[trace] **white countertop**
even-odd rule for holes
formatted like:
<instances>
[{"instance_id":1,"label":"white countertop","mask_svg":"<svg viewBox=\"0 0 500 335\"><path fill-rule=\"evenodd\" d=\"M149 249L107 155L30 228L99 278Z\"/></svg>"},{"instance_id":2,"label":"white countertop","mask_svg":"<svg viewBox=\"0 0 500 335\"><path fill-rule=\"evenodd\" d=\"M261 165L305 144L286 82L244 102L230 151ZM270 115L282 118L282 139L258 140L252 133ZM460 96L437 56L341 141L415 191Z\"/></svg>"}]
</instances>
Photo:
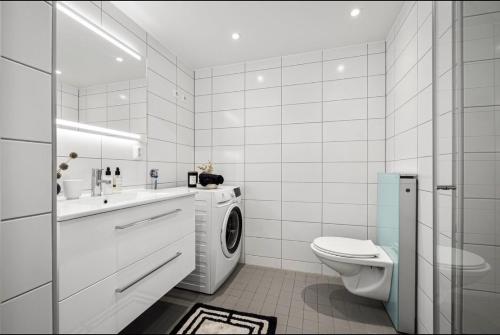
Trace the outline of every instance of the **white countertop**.
<instances>
[{"instance_id":1,"label":"white countertop","mask_svg":"<svg viewBox=\"0 0 500 335\"><path fill-rule=\"evenodd\" d=\"M82 195L81 199L71 200L67 200L63 197L58 197L57 206L57 221L64 221L115 210L176 198L193 195L198 191L194 188L192 189L185 187L172 188L155 190L140 189L134 190L125 190L120 193L107 196L90 197L90 193Z\"/></svg>"}]
</instances>

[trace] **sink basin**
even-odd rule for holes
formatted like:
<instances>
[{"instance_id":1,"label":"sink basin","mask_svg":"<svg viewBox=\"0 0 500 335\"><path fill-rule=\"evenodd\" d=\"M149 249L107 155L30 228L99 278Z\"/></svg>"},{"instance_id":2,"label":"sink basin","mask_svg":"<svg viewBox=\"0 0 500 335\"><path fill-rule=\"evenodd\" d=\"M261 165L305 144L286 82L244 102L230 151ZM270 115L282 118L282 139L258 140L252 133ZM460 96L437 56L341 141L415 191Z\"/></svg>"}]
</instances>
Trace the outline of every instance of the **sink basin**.
<instances>
[{"instance_id":1,"label":"sink basin","mask_svg":"<svg viewBox=\"0 0 500 335\"><path fill-rule=\"evenodd\" d=\"M114 210L160 201L186 196L193 195L197 192L186 187L168 188L170 189L153 190L141 189L124 191L121 193L104 196L92 197L87 193L79 199L73 200L68 200L62 199L57 201L57 213L58 221L64 221Z\"/></svg>"}]
</instances>

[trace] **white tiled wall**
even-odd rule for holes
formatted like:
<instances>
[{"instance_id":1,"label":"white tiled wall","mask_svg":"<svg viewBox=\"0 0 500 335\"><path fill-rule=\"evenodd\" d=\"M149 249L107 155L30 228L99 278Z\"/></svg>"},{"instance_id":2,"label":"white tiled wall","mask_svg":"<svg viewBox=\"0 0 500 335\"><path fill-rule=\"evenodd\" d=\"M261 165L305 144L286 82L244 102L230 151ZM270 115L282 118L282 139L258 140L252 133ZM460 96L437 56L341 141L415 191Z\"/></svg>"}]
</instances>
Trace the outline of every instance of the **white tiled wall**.
<instances>
[{"instance_id":1,"label":"white tiled wall","mask_svg":"<svg viewBox=\"0 0 500 335\"><path fill-rule=\"evenodd\" d=\"M194 170L194 72L188 69L173 55L157 42L148 36L148 89L147 93L148 105L147 117L148 145L147 151L148 161L147 170L154 169L159 169L160 177L160 187L167 187L187 185L187 172Z\"/></svg>"},{"instance_id":2,"label":"white tiled wall","mask_svg":"<svg viewBox=\"0 0 500 335\"><path fill-rule=\"evenodd\" d=\"M88 87L78 89L78 98L79 122L108 128L123 131L146 135L147 129L146 123L147 107L147 82L146 78L138 78L132 80L110 83ZM65 85L62 85L63 90L62 101L64 104L64 99ZM64 114L62 118L67 119Z\"/></svg>"},{"instance_id":3,"label":"white tiled wall","mask_svg":"<svg viewBox=\"0 0 500 335\"><path fill-rule=\"evenodd\" d=\"M195 91L195 160L197 164L213 160L216 171L224 176L226 184L238 184L244 189L245 235L245 263L319 273L328 272L312 253L309 244L316 236L333 235L360 238L375 238L376 174L385 170L385 42L378 42L328 50L321 50L300 54L196 70Z\"/></svg>"},{"instance_id":4,"label":"white tiled wall","mask_svg":"<svg viewBox=\"0 0 500 335\"><path fill-rule=\"evenodd\" d=\"M52 6L47 2L2 2L0 4L0 73L0 155L1 159L0 176L1 189L0 214L1 225L0 230L0 333L52 333L52 182L52 121L51 94L52 30Z\"/></svg>"},{"instance_id":5,"label":"white tiled wall","mask_svg":"<svg viewBox=\"0 0 500 335\"><path fill-rule=\"evenodd\" d=\"M58 163L64 160L70 152L75 151L79 154L79 158L70 162L70 168L62 177L83 179L87 189L90 189L91 168L110 168L114 171L115 167L120 167L123 179L123 186L132 188L149 187L150 180L149 173L150 169L159 169L159 187L163 188L185 185L187 181L187 172L194 169L194 73L164 47L126 17L108 2L103 2L103 15L108 18L108 28L142 52L147 58L146 81L139 79L128 82L108 84L102 87L93 87L80 90L80 121L106 127L143 134L141 142L58 129ZM80 2L71 4L89 15L102 11L98 2ZM76 93L66 85L61 86L61 113L70 114L74 109L65 109L64 97L74 97L63 94L69 92ZM141 157L134 160L133 149L136 145L141 147ZM126 105L122 103L121 94L128 97Z\"/></svg>"},{"instance_id":6,"label":"white tiled wall","mask_svg":"<svg viewBox=\"0 0 500 335\"><path fill-rule=\"evenodd\" d=\"M56 117L62 119L77 122L79 122L79 91L78 87L65 83L63 83L59 80L57 80L56 93Z\"/></svg>"},{"instance_id":7,"label":"white tiled wall","mask_svg":"<svg viewBox=\"0 0 500 335\"><path fill-rule=\"evenodd\" d=\"M386 71L387 75L386 120L386 167L388 172L418 174L418 274L418 331L424 333L432 333L433 329L433 225L432 178L432 64L432 1L406 1L387 38Z\"/></svg>"}]
</instances>

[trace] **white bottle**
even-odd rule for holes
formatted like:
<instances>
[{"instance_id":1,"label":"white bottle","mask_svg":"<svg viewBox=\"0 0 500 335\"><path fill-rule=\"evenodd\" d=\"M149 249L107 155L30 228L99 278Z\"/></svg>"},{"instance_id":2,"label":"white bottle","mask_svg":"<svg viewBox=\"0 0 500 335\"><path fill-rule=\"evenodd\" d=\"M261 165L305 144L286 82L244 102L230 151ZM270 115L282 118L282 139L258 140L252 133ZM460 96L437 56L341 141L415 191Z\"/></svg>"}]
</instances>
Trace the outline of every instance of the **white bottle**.
<instances>
[{"instance_id":1,"label":"white bottle","mask_svg":"<svg viewBox=\"0 0 500 335\"><path fill-rule=\"evenodd\" d=\"M115 171L114 177L113 180L113 188L115 193L120 193L122 190L122 183L123 183L120 170L118 166Z\"/></svg>"},{"instance_id":2,"label":"white bottle","mask_svg":"<svg viewBox=\"0 0 500 335\"><path fill-rule=\"evenodd\" d=\"M102 187L103 195L111 195L113 192L113 180L111 172L110 167L107 167L106 171L104 176L102 176Z\"/></svg>"}]
</instances>

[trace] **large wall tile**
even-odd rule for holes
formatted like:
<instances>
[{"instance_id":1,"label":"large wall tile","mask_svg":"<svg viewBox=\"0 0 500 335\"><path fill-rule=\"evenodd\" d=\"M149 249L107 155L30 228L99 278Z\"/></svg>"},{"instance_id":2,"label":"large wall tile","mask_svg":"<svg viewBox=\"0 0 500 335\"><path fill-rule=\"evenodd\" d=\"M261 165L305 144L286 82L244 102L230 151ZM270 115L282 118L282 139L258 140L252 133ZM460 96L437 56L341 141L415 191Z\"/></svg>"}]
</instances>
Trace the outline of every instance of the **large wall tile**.
<instances>
[{"instance_id":1,"label":"large wall tile","mask_svg":"<svg viewBox=\"0 0 500 335\"><path fill-rule=\"evenodd\" d=\"M1 176L2 182L2 219L14 218L49 212L52 210L52 179L49 177L53 175L51 154L52 148L51 144L32 143L6 140L2 140L2 172ZM36 167L32 166L35 162Z\"/></svg>"},{"instance_id":2,"label":"large wall tile","mask_svg":"<svg viewBox=\"0 0 500 335\"><path fill-rule=\"evenodd\" d=\"M281 106L274 106L272 107L248 108L245 111L245 125L248 126L280 125L282 116Z\"/></svg>"},{"instance_id":3,"label":"large wall tile","mask_svg":"<svg viewBox=\"0 0 500 335\"><path fill-rule=\"evenodd\" d=\"M367 67L368 65L366 56L361 56L359 57L340 59L325 62L323 68L323 80L334 80L350 78L362 77L367 75ZM384 69L385 72L385 66Z\"/></svg>"},{"instance_id":4,"label":"large wall tile","mask_svg":"<svg viewBox=\"0 0 500 335\"><path fill-rule=\"evenodd\" d=\"M2 222L2 267L4 270L2 273L2 291L1 301L4 301L47 283L52 280L52 218L50 214L37 216Z\"/></svg>"},{"instance_id":5,"label":"large wall tile","mask_svg":"<svg viewBox=\"0 0 500 335\"><path fill-rule=\"evenodd\" d=\"M2 137L7 138L47 142L51 142L52 138L51 88L51 79L50 75L5 59L1 59L0 64L2 71L2 75L0 79L0 108L2 112L0 116L0 122Z\"/></svg>"},{"instance_id":6,"label":"large wall tile","mask_svg":"<svg viewBox=\"0 0 500 335\"><path fill-rule=\"evenodd\" d=\"M299 123L316 122L322 122L322 105L319 101L315 103L308 103L292 105L286 105L282 106L282 123L285 124Z\"/></svg>"},{"instance_id":7,"label":"large wall tile","mask_svg":"<svg viewBox=\"0 0 500 335\"><path fill-rule=\"evenodd\" d=\"M25 2L17 1L11 1L7 2L2 2L2 36L1 40L2 46L1 50L2 55L17 62L48 72L52 72L52 6L42 1Z\"/></svg>"},{"instance_id":8,"label":"large wall tile","mask_svg":"<svg viewBox=\"0 0 500 335\"><path fill-rule=\"evenodd\" d=\"M339 100L348 99L362 98L367 96L367 77L362 77L360 78L346 79L324 82L323 87L323 101Z\"/></svg>"},{"instance_id":9,"label":"large wall tile","mask_svg":"<svg viewBox=\"0 0 500 335\"><path fill-rule=\"evenodd\" d=\"M281 86L281 82L282 78L281 68L274 68L276 69L271 69L248 72L245 75L245 88L246 90L266 88L275 87Z\"/></svg>"},{"instance_id":10,"label":"large wall tile","mask_svg":"<svg viewBox=\"0 0 500 335\"><path fill-rule=\"evenodd\" d=\"M244 88L244 74L241 73L239 74L230 75L215 77L212 80L212 91L214 94L221 93L233 92L238 91L242 91Z\"/></svg>"},{"instance_id":11,"label":"large wall tile","mask_svg":"<svg viewBox=\"0 0 500 335\"><path fill-rule=\"evenodd\" d=\"M263 107L272 106L276 106L281 104L281 88L268 88L264 89L251 90L246 91L246 96L245 107L248 108Z\"/></svg>"},{"instance_id":12,"label":"large wall tile","mask_svg":"<svg viewBox=\"0 0 500 335\"><path fill-rule=\"evenodd\" d=\"M283 85L287 85L304 84L318 82L322 81L322 63L310 63L312 64L297 65L283 68Z\"/></svg>"},{"instance_id":13,"label":"large wall tile","mask_svg":"<svg viewBox=\"0 0 500 335\"><path fill-rule=\"evenodd\" d=\"M304 222L292 221L283 221L282 232L283 230L283 239L286 240L295 241L312 242L316 238L321 235L321 224L319 223Z\"/></svg>"},{"instance_id":14,"label":"large wall tile","mask_svg":"<svg viewBox=\"0 0 500 335\"><path fill-rule=\"evenodd\" d=\"M283 86L283 105L304 103L315 102L321 101L321 83L312 83L310 84L306 84L287 86Z\"/></svg>"},{"instance_id":15,"label":"large wall tile","mask_svg":"<svg viewBox=\"0 0 500 335\"><path fill-rule=\"evenodd\" d=\"M242 109L244 106L244 92L234 92L232 93L217 94L212 96L212 103L213 111L222 111L227 110Z\"/></svg>"},{"instance_id":16,"label":"large wall tile","mask_svg":"<svg viewBox=\"0 0 500 335\"><path fill-rule=\"evenodd\" d=\"M281 221L277 220L256 219L246 218L245 221L245 235L248 237L259 237L275 239L281 239Z\"/></svg>"},{"instance_id":17,"label":"large wall tile","mask_svg":"<svg viewBox=\"0 0 500 335\"><path fill-rule=\"evenodd\" d=\"M53 333L52 284L49 283L32 291L12 299L4 303L0 307L2 310L1 320L2 328L2 332L7 334L16 333L23 333L27 334L34 333L49 334Z\"/></svg>"}]
</instances>

